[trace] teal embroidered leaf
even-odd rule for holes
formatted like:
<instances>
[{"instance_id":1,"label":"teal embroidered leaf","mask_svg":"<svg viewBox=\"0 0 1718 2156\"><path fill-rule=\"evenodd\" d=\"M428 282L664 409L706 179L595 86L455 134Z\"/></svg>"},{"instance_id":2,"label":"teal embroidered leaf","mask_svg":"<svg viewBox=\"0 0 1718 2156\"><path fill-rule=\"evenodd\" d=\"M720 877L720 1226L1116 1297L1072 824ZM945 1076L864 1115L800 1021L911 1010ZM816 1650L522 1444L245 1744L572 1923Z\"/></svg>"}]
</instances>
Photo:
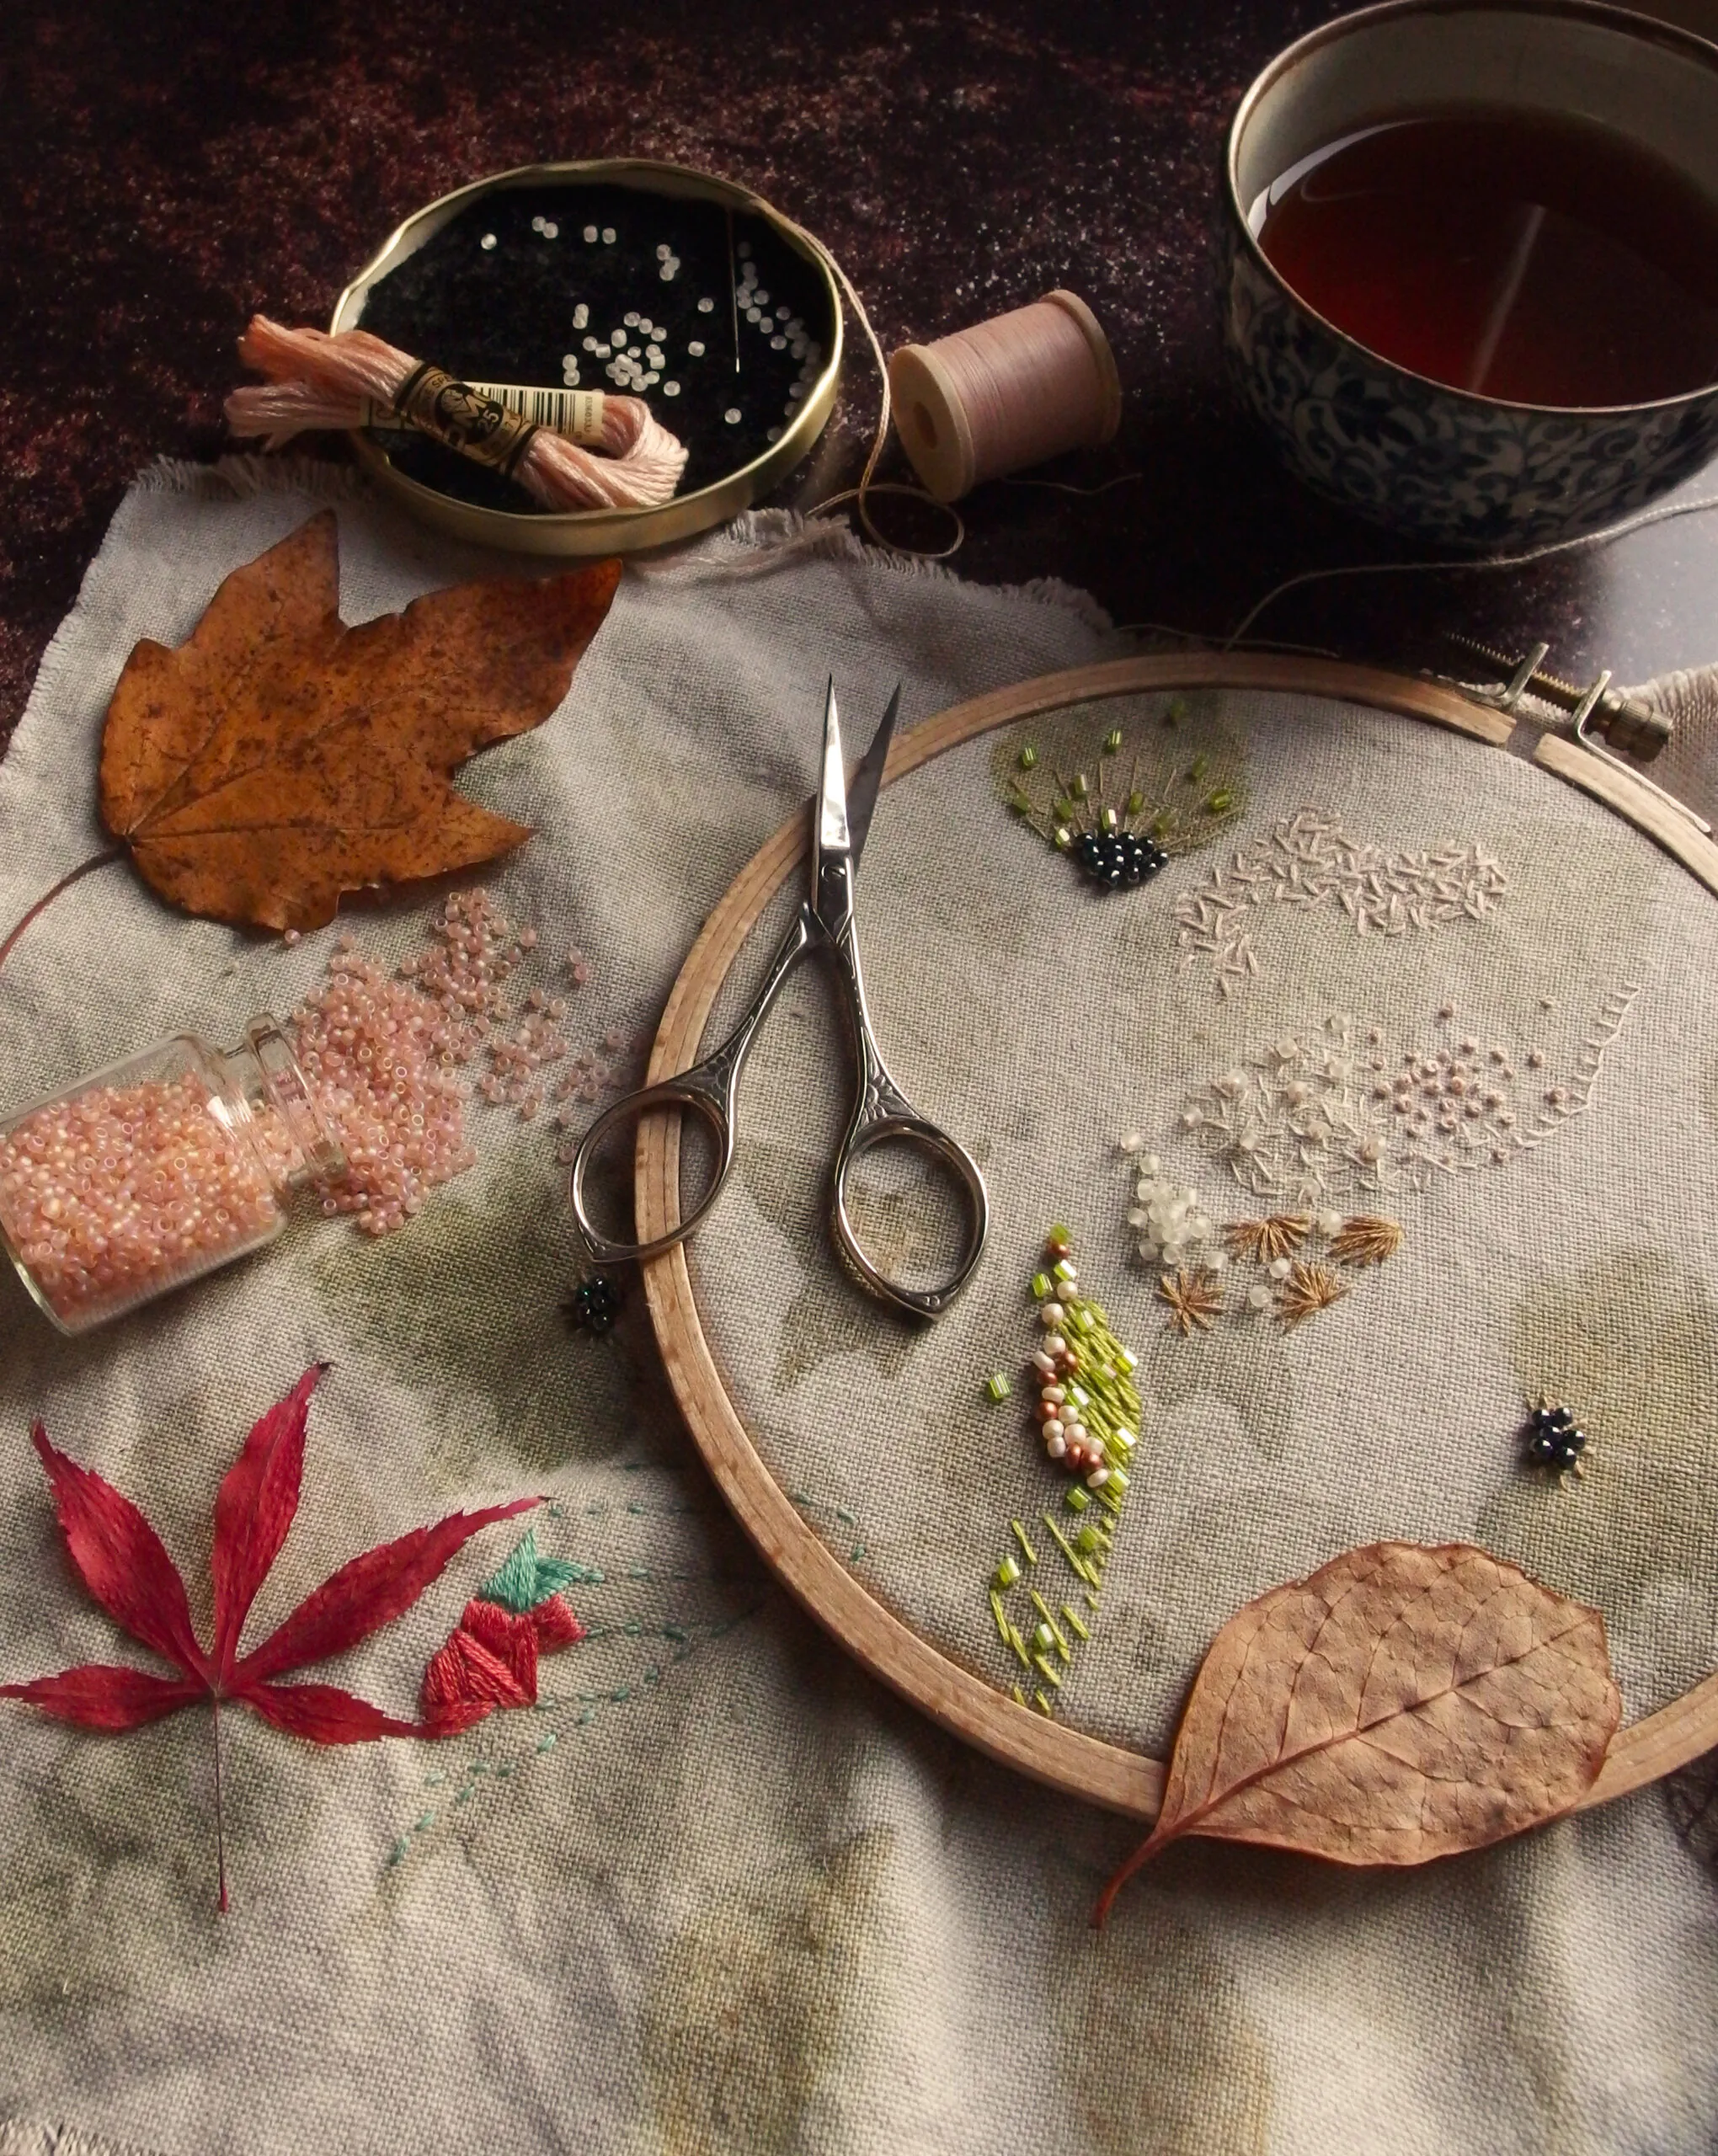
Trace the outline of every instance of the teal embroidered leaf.
<instances>
[{"instance_id":1,"label":"teal embroidered leaf","mask_svg":"<svg viewBox=\"0 0 1718 2156\"><path fill-rule=\"evenodd\" d=\"M153 1529L134 1503L105 1480L56 1450L38 1421L31 1435L52 1487L67 1555L92 1597L132 1636L177 1667L177 1680L121 1665L81 1665L56 1675L0 1685L0 1697L18 1698L62 1721L108 1733L126 1732L207 1698L215 1706L216 1848L219 1908L228 1908L220 1803L219 1705L241 1701L274 1726L321 1745L446 1733L441 1725L401 1721L333 1684L275 1683L283 1674L345 1651L412 1607L476 1531L541 1503L534 1496L450 1517L361 1554L328 1578L250 1655L237 1659L239 1635L252 1602L283 1546L299 1506L307 1409L325 1366L312 1365L286 1398L258 1422L216 1495L211 1562L216 1624L213 1646L205 1650L194 1630L184 1582ZM532 1674L536 1651L583 1636L566 1605L555 1603L528 1619ZM559 1568L538 1563L527 1535L531 1587L547 1595Z\"/></svg>"},{"instance_id":2,"label":"teal embroidered leaf","mask_svg":"<svg viewBox=\"0 0 1718 2156\"><path fill-rule=\"evenodd\" d=\"M568 1585L589 1583L599 1576L573 1561L542 1556L536 1550L534 1530L528 1530L500 1569L480 1585L478 1598L522 1615Z\"/></svg>"}]
</instances>

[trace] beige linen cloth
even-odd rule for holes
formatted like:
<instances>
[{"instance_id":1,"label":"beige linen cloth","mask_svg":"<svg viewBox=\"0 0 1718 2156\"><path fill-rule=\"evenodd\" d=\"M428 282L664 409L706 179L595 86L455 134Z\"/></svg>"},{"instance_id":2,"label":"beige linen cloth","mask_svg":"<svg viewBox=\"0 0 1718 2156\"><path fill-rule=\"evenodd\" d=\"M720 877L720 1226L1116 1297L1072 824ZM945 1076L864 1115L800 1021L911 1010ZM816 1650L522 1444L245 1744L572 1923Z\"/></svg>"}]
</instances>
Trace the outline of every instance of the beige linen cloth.
<instances>
[{"instance_id":1,"label":"beige linen cloth","mask_svg":"<svg viewBox=\"0 0 1718 2156\"><path fill-rule=\"evenodd\" d=\"M124 1738L85 1735L0 1703L0 2153L249 2151L971 2152L1698 2151L1718 2124L1718 1888L1675 1837L1658 1791L1419 1874L1361 1874L1194 1844L1138 1878L1100 1939L1086 1913L1134 1829L990 1766L868 1680L775 1589L705 1480L662 1387L638 1294L608 1341L568 1337L555 1312L574 1256L552 1133L483 1111L480 1165L392 1239L309 1219L269 1253L81 1344L54 1337L11 1283L0 1288L0 1681L132 1653L68 1578L29 1422L141 1502L184 1571L203 1621L212 1494L252 1418L316 1356L335 1364L313 1408L302 1512L252 1625L266 1627L347 1555L452 1508L541 1490L538 1543L589 1575L568 1592L592 1636L542 1665L542 1700L451 1742L313 1748L236 1712L222 1718L230 1915L216 1916L209 1720L196 1710ZM767 1457L840 1558L943 1648L1006 1688L984 1588L1012 1517L1054 1499L1017 1409L983 1405L979 1381L1027 1343L1022 1283L1048 1218L1074 1222L1088 1281L1142 1355L1146 1437L1097 1625L1070 1680L1063 1718L1115 1740L1160 1747L1198 1656L1240 1602L1369 1534L1475 1538L1605 1609L1629 1713L1649 1711L1712 1666L1718 1358L1718 911L1668 861L1543 774L1408 723L1290 698L1198 702L1186 739L1243 738L1250 798L1240 827L1129 899L1100 899L999 807L985 742L937 760L884 801L861 892L878 1032L908 1091L984 1154L997 1214L983 1270L952 1317L916 1340L853 1302L826 1257L819 1195L840 1056L809 974L759 1045L746 1171L697 1243L693 1274L718 1352ZM468 768L464 790L538 829L493 889L542 933L541 982L575 942L593 963L568 1020L579 1043L648 1033L696 930L754 848L810 789L822 679L834 670L855 745L899 675L913 721L975 691L1119 649L1077 594L982 590L764 518L627 577L560 713ZM1530 1128L1555 1086L1586 1100L1534 1146L1363 1192L1350 1164L1316 1161L1329 1202L1401 1219L1403 1252L1301 1332L1230 1317L1206 1340L1172 1340L1130 1247L1113 1134L1136 1124L1217 1214L1266 1209L1237 1185L1214 1081L1236 1070L1282 1090L1348 1022L1363 1120L1372 1061L1462 1033L1504 1053ZM94 848L93 755L107 692L136 638L183 638L219 580L316 508L291 471L154 473L128 497L51 653L0 780L0 920ZM292 949L168 914L123 870L68 894L0 975L8 1105L183 1026L225 1038L317 979L333 931ZM1502 894L1472 916L1362 936L1340 897L1247 909L1256 968L1222 995L1218 956L1176 933L1176 910L1235 851L1267 862L1305 811L1387 857L1474 846L1502 869ZM358 620L495 563L436 542L358 494L339 499L344 614ZM512 1533L474 1543L412 1612L329 1673L397 1712ZM1513 1464L1523 1388L1568 1396L1595 1435L1587 1486L1548 1492ZM356 916L361 944L397 957L422 940L419 906ZM1062 723L1165 739L1161 698ZM1616 996L1632 999L1587 1097L1581 1054Z\"/></svg>"}]
</instances>

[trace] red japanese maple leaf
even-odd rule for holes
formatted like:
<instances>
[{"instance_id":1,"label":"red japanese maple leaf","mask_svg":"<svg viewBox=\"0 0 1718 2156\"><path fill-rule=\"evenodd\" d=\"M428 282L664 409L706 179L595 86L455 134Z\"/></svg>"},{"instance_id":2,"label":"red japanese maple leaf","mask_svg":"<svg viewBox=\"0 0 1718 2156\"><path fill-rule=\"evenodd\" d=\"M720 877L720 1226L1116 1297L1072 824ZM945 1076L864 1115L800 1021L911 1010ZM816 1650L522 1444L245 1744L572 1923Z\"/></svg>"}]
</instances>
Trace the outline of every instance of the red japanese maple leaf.
<instances>
[{"instance_id":1,"label":"red japanese maple leaf","mask_svg":"<svg viewBox=\"0 0 1718 2156\"><path fill-rule=\"evenodd\" d=\"M0 1689L0 1695L25 1700L63 1720L107 1733L130 1731L206 1698L213 1703L216 1725L217 1838L219 1847L219 1710L223 1702L241 1701L277 1727L322 1745L446 1732L435 1724L397 1720L353 1694L326 1683L280 1684L283 1673L344 1652L410 1608L476 1531L540 1503L536 1496L447 1518L363 1553L342 1566L247 1656L238 1651L248 1610L282 1547L299 1505L309 1401L328 1365L316 1364L256 1424L216 1494L213 1536L214 1639L206 1652L195 1636L183 1578L141 1511L104 1479L55 1449L39 1421L31 1435L51 1481L69 1558L93 1599L125 1630L182 1673L173 1678L125 1665L88 1664ZM227 1908L223 1852L220 1863L220 1907Z\"/></svg>"}]
</instances>

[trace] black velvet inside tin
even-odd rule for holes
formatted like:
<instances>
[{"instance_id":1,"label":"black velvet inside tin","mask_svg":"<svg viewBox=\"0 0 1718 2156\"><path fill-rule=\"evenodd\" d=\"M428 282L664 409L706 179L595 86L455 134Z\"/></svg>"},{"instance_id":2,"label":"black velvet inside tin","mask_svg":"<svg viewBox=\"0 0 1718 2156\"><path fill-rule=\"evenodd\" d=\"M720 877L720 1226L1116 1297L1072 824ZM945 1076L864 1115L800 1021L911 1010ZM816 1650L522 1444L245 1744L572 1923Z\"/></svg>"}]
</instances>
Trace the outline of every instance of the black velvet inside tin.
<instances>
[{"instance_id":1,"label":"black velvet inside tin","mask_svg":"<svg viewBox=\"0 0 1718 2156\"><path fill-rule=\"evenodd\" d=\"M526 387L574 387L643 396L656 418L689 449L680 496L712 483L762 456L796 417L831 350L835 328L828 290L819 273L757 215L634 187L572 182L500 189L472 201L370 289L360 326L464 379ZM382 437L397 470L440 492L485 508L542 513L520 487L417 435L390 431ZM622 355L659 378L647 386L610 374Z\"/></svg>"}]
</instances>

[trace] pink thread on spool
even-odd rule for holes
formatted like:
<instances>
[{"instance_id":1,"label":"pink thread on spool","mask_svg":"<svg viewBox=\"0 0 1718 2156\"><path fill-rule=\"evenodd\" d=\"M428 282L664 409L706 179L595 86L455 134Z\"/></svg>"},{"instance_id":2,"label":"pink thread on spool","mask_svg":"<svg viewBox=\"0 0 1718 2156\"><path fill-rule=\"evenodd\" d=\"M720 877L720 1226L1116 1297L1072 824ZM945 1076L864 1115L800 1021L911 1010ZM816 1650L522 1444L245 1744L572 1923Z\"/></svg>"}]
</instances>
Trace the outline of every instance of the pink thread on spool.
<instances>
[{"instance_id":1,"label":"pink thread on spool","mask_svg":"<svg viewBox=\"0 0 1718 2156\"><path fill-rule=\"evenodd\" d=\"M1118 432L1123 395L1113 355L1096 317L1076 295L1059 288L1040 300L926 345L904 345L889 360L889 378L902 444L926 488L941 503L956 501L981 483L1025 468L1073 449L1107 442Z\"/></svg>"}]
</instances>

